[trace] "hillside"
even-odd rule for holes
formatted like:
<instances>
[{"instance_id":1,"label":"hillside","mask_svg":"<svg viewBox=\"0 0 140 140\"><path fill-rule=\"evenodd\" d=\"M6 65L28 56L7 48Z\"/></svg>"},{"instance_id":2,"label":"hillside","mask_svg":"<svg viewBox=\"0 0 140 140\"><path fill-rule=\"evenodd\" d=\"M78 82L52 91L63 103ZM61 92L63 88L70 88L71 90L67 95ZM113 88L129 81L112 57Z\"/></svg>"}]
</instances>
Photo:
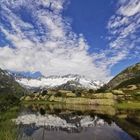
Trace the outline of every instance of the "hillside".
<instances>
[{"instance_id":1,"label":"hillside","mask_svg":"<svg viewBox=\"0 0 140 140\"><path fill-rule=\"evenodd\" d=\"M110 89L114 89L126 87L129 85L135 84L133 85L140 84L140 63L138 63L136 64L131 66L127 68L112 79L107 85L108 88Z\"/></svg>"},{"instance_id":2,"label":"hillside","mask_svg":"<svg viewBox=\"0 0 140 140\"><path fill-rule=\"evenodd\" d=\"M23 94L24 90L14 79L8 72L1 69L0 70L0 94L8 94L8 93L12 94L16 94L17 96L21 96Z\"/></svg>"},{"instance_id":3,"label":"hillside","mask_svg":"<svg viewBox=\"0 0 140 140\"><path fill-rule=\"evenodd\" d=\"M22 96L23 96L24 92L24 90L14 79L8 72L1 69L0 70L0 107L1 105L0 111L3 110L8 109L6 108L12 105L17 103L19 98Z\"/></svg>"}]
</instances>

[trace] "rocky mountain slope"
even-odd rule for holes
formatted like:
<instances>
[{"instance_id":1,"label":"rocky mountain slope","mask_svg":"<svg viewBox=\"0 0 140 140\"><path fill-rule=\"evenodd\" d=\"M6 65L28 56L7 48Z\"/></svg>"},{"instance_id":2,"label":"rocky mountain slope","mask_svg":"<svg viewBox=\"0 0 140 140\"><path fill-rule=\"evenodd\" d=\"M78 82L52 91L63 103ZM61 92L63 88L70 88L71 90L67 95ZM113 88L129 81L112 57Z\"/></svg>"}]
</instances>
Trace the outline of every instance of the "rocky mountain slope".
<instances>
[{"instance_id":1,"label":"rocky mountain slope","mask_svg":"<svg viewBox=\"0 0 140 140\"><path fill-rule=\"evenodd\" d=\"M107 85L108 88L111 89L126 87L126 86L134 84L134 85L139 84L140 84L140 63L138 63L134 65L127 68L112 79Z\"/></svg>"},{"instance_id":2,"label":"rocky mountain slope","mask_svg":"<svg viewBox=\"0 0 140 140\"><path fill-rule=\"evenodd\" d=\"M13 105L17 105L19 103L19 99L25 94L25 89L19 85L20 84L16 82L14 78L11 74L4 70L0 69L0 112L3 111L4 111L13 106Z\"/></svg>"},{"instance_id":3,"label":"rocky mountain slope","mask_svg":"<svg viewBox=\"0 0 140 140\"><path fill-rule=\"evenodd\" d=\"M23 77L16 76L14 75L17 82L24 87L29 88L27 89L36 88L58 88L67 90L73 88L71 89L77 88L81 88L96 89L100 88L103 84L103 83L99 81L95 81L88 79L83 76L71 74L67 75L61 76L48 76L50 77L41 76L37 78L28 78L23 76Z\"/></svg>"},{"instance_id":4,"label":"rocky mountain slope","mask_svg":"<svg viewBox=\"0 0 140 140\"><path fill-rule=\"evenodd\" d=\"M11 74L4 70L0 69L0 95L3 94L17 94L17 96L21 96L19 95L23 94L24 90L19 84L19 83L16 82L14 78Z\"/></svg>"}]
</instances>

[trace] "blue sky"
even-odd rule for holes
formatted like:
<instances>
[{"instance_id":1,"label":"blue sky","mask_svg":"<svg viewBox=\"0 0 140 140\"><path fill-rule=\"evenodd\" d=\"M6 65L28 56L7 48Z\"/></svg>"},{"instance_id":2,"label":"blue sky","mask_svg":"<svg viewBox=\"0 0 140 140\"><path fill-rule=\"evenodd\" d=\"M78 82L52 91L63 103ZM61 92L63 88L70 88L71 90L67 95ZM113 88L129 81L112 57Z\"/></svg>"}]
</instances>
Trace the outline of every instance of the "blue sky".
<instances>
[{"instance_id":1,"label":"blue sky","mask_svg":"<svg viewBox=\"0 0 140 140\"><path fill-rule=\"evenodd\" d=\"M72 0L70 4L66 10L63 12L64 16L69 17L72 19L72 27L73 31L79 34L79 33L83 33L85 37L88 41L89 45L91 45L90 51L93 51L101 48L101 49L106 46L107 42L105 38L107 35L107 31L106 29L107 23L109 19L114 11L115 4L112 3L111 0L110 1L102 0L87 0L86 2L84 1L76 0Z\"/></svg>"},{"instance_id":2,"label":"blue sky","mask_svg":"<svg viewBox=\"0 0 140 140\"><path fill-rule=\"evenodd\" d=\"M27 72L29 71L34 72L39 71L44 75L60 75L72 73L75 74L81 74L93 79L106 81L128 66L136 63L140 61L140 9L140 0L117 0L119 1L111 0L55 0L18 0L14 1L6 0L2 0L0 7L0 68L7 69L14 71L23 71Z\"/></svg>"},{"instance_id":3,"label":"blue sky","mask_svg":"<svg viewBox=\"0 0 140 140\"><path fill-rule=\"evenodd\" d=\"M88 43L91 47L90 46L89 52L91 53L95 51L100 51L100 49L103 49L108 46L109 42L107 39L108 35L107 25L110 17L115 13L118 6L115 0L88 0L85 2L86 1L76 0L72 0L70 4L66 10L63 12L64 16L69 17L72 19L72 27L73 31L79 34L79 33L83 33ZM117 64L112 67L111 74L114 75L116 74L125 68L131 65L140 61L140 57L139 57L129 60L123 60ZM138 35L139 37L140 35L140 31ZM138 45L140 46L140 42Z\"/></svg>"}]
</instances>

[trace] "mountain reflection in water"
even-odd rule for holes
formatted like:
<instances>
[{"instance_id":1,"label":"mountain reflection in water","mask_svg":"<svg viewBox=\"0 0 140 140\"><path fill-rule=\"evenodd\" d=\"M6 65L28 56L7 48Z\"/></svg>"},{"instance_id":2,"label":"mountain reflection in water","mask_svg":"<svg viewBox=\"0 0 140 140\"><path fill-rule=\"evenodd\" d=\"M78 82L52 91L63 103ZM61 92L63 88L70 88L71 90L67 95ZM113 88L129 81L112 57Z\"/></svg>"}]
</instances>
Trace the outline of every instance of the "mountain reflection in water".
<instances>
[{"instance_id":1,"label":"mountain reflection in water","mask_svg":"<svg viewBox=\"0 0 140 140\"><path fill-rule=\"evenodd\" d=\"M85 140L85 139L92 140L134 140L138 138L138 135L134 138L128 134L126 130L125 131L119 126L120 120L122 121L125 119L114 119L114 115L107 114L103 113L101 115L101 110L98 112L100 112L98 115L97 110L86 111L82 111L73 109L62 109L51 106L47 107L42 106L35 106L33 105L22 109L20 115L14 120L18 126L19 130L19 137L18 135L19 140L25 140L29 139L38 140L56 140L54 139L61 140L78 140L76 139ZM136 130L138 126L136 126ZM123 116L125 116L124 113Z\"/></svg>"}]
</instances>

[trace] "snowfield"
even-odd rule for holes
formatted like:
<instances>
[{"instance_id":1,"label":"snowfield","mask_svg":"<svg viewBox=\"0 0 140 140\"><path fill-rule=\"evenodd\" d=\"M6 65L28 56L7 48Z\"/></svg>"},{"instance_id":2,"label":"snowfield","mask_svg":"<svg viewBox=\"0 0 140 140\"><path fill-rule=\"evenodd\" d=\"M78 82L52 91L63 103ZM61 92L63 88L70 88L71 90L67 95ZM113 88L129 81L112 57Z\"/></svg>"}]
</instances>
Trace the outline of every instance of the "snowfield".
<instances>
[{"instance_id":1,"label":"snowfield","mask_svg":"<svg viewBox=\"0 0 140 140\"><path fill-rule=\"evenodd\" d=\"M49 88L57 87L61 85L65 84L69 81L74 81L80 84L81 86L82 87L92 89L96 89L100 88L103 84L103 83L99 81L95 81L88 79L83 76L75 75L68 75L64 76L55 76L45 77L41 77L37 79L27 78L16 78L16 81L22 85L26 87L39 88L46 88L51 87Z\"/></svg>"}]
</instances>

